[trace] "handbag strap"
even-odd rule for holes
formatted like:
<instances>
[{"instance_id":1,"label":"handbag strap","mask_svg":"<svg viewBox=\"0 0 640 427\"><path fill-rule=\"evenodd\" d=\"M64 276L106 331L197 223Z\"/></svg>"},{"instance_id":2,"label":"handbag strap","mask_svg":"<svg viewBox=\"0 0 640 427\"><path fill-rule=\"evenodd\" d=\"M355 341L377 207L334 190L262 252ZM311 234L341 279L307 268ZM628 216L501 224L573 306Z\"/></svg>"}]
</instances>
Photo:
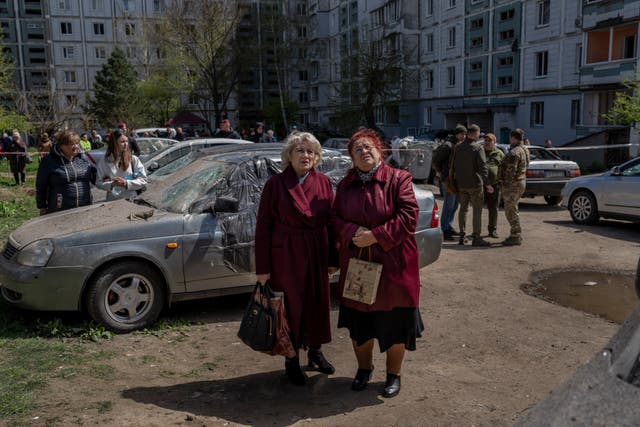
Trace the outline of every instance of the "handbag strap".
<instances>
[{"instance_id":1,"label":"handbag strap","mask_svg":"<svg viewBox=\"0 0 640 427\"><path fill-rule=\"evenodd\" d=\"M368 252L368 262L371 262L372 258L371 246L369 246L366 248ZM360 247L362 248L359 248L358 257L358 259L362 259L362 252L364 248Z\"/></svg>"},{"instance_id":2,"label":"handbag strap","mask_svg":"<svg viewBox=\"0 0 640 427\"><path fill-rule=\"evenodd\" d=\"M271 303L271 299L274 295L273 291L270 286L268 279L265 284L261 286L260 282L256 282L253 293L254 300L261 302L266 299L266 305L269 310L272 310Z\"/></svg>"}]
</instances>

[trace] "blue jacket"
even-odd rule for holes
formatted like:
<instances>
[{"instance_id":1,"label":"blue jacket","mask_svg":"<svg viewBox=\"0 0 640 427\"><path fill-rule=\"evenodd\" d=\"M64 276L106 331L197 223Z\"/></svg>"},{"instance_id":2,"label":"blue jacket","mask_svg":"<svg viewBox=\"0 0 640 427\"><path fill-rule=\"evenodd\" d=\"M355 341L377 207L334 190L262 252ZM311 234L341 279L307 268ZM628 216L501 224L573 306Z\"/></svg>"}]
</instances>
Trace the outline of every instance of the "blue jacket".
<instances>
[{"instance_id":1,"label":"blue jacket","mask_svg":"<svg viewBox=\"0 0 640 427\"><path fill-rule=\"evenodd\" d=\"M47 209L47 213L88 205L92 203L91 184L96 182L96 167L81 154L76 155L71 161L62 154L55 144L50 153L41 159L36 179L36 200L38 209Z\"/></svg>"}]
</instances>

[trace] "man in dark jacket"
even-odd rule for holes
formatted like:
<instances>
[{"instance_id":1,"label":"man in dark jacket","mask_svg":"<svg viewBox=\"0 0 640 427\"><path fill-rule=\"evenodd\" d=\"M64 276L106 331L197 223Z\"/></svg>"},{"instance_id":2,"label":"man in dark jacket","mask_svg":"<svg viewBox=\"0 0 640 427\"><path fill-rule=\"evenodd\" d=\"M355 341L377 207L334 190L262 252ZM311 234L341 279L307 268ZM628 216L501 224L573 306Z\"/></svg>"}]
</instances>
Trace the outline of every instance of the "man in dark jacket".
<instances>
[{"instance_id":1,"label":"man in dark jacket","mask_svg":"<svg viewBox=\"0 0 640 427\"><path fill-rule=\"evenodd\" d=\"M459 244L464 246L466 226L466 214L471 203L473 211L473 246L488 246L490 243L481 238L481 225L484 200L484 189L493 194L493 187L488 184L488 173L484 148L477 142L480 136L480 127L474 124L468 127L467 138L456 147L455 156L451 165L457 183L460 208L458 216L460 235Z\"/></svg>"},{"instance_id":2,"label":"man in dark jacket","mask_svg":"<svg viewBox=\"0 0 640 427\"><path fill-rule=\"evenodd\" d=\"M256 122L255 134L250 137L250 140L256 143L264 143L269 142L268 137L269 136L264 133L264 124L261 122Z\"/></svg>"},{"instance_id":3,"label":"man in dark jacket","mask_svg":"<svg viewBox=\"0 0 640 427\"><path fill-rule=\"evenodd\" d=\"M231 127L230 120L226 118L221 120L219 128L214 135L213 138L241 139L240 135L235 131Z\"/></svg>"},{"instance_id":4,"label":"man in dark jacket","mask_svg":"<svg viewBox=\"0 0 640 427\"><path fill-rule=\"evenodd\" d=\"M441 219L441 228L443 232L444 239L448 241L453 241L455 236L459 234L453 227L452 223L458 206L458 199L456 194L447 193L444 183L449 175L450 168L449 168L452 158L454 147L466 138L467 130L464 126L458 125L455 129L453 137L438 146L434 153L432 162L433 167L440 179L440 190L443 197L443 203Z\"/></svg>"}]
</instances>

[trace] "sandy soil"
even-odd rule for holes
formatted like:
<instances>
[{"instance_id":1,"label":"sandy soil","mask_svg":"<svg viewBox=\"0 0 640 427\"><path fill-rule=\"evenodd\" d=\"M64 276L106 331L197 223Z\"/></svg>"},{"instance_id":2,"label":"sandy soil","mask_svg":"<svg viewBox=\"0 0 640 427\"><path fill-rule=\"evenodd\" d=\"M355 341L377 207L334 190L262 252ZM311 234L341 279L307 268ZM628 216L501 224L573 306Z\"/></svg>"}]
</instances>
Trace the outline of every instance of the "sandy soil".
<instances>
[{"instance_id":1,"label":"sandy soil","mask_svg":"<svg viewBox=\"0 0 640 427\"><path fill-rule=\"evenodd\" d=\"M338 367L335 375L328 377L312 371L308 387L290 386L284 377L283 360L256 353L241 344L235 336L246 297L230 297L175 305L171 312L200 323L183 331L169 332L159 337L148 335L123 335L95 345L96 350L114 351L118 355L106 362L115 372L105 380L82 376L52 381L38 400L42 406L33 424L73 425L184 426L251 425L278 426L300 425L497 426L510 425L525 411L573 374L605 344L619 327L601 318L539 300L520 291L520 286L529 282L533 272L554 268L568 268L634 270L639 256L640 228L630 223L608 222L593 228L575 226L564 209L546 206L540 198L521 203L524 246L512 248L496 245L487 249L446 243L438 262L422 270L421 310L427 329L415 352L407 353L404 366L402 392L391 400L378 395L385 376L384 356L376 352L374 378L368 389L356 394L348 388L357 367L346 331L334 329L333 343L324 347L325 355ZM501 212L498 233L506 238L507 224ZM334 309L332 319L335 325L338 313Z\"/></svg>"}]
</instances>

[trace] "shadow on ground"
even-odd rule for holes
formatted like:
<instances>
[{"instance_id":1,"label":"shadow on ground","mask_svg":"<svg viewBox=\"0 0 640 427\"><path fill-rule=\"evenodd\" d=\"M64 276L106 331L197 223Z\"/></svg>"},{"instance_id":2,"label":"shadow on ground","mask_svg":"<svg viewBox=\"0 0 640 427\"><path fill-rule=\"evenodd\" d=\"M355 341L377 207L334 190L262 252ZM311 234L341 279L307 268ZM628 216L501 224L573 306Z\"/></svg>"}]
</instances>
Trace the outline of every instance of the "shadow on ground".
<instances>
[{"instance_id":1,"label":"shadow on ground","mask_svg":"<svg viewBox=\"0 0 640 427\"><path fill-rule=\"evenodd\" d=\"M596 225L578 225L569 219L565 221L543 221L546 223L573 229L577 233L589 233L604 237L612 238L624 241L640 243L640 224L631 222L601 219Z\"/></svg>"},{"instance_id":2,"label":"shadow on ground","mask_svg":"<svg viewBox=\"0 0 640 427\"><path fill-rule=\"evenodd\" d=\"M122 391L122 397L144 404L151 404L163 408L187 413L195 417L215 417L234 423L259 426L289 426L301 420L312 419L319 419L350 412L358 408L381 404L385 402L377 395L382 383L370 383L369 388L357 394L350 390L351 378L329 378L320 374L310 377L307 387L299 387L289 384L281 371L273 371L234 378L206 381L201 381L161 387L138 387Z\"/></svg>"}]
</instances>

